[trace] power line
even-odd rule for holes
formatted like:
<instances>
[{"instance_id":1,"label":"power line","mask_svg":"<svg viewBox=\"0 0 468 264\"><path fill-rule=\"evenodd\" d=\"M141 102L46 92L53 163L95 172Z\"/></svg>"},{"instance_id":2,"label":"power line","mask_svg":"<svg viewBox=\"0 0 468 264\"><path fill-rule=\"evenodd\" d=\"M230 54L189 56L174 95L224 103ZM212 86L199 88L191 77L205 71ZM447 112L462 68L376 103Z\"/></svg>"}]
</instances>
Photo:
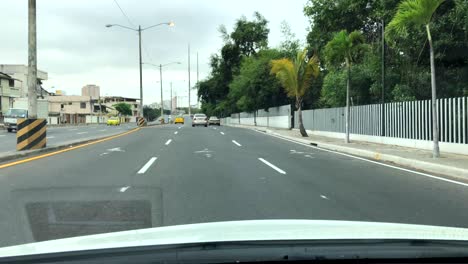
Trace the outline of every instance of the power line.
<instances>
[{"instance_id":1,"label":"power line","mask_svg":"<svg viewBox=\"0 0 468 264\"><path fill-rule=\"evenodd\" d=\"M118 7L123 15L124 15L128 22L132 27L136 27L132 22L130 19L123 10L117 1L118 0L114 0L114 2Z\"/></svg>"}]
</instances>

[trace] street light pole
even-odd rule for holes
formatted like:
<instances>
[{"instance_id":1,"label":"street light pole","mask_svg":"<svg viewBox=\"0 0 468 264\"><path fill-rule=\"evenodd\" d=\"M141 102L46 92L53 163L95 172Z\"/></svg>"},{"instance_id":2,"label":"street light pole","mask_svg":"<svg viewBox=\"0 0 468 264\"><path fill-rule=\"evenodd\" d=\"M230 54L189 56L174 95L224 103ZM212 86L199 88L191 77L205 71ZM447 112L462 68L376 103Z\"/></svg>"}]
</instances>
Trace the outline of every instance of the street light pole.
<instances>
[{"instance_id":1,"label":"street light pole","mask_svg":"<svg viewBox=\"0 0 468 264\"><path fill-rule=\"evenodd\" d=\"M382 44L381 51L382 55L381 66L382 74L381 72L382 77L382 81L381 102L381 136L385 136L385 85L385 28L384 21L383 18L381 22L382 24L382 28L381 26L382 32L382 37L381 35L382 40Z\"/></svg>"},{"instance_id":2,"label":"street light pole","mask_svg":"<svg viewBox=\"0 0 468 264\"><path fill-rule=\"evenodd\" d=\"M159 65L160 71L160 84L161 100L161 108L160 106L161 112L161 117L164 118L164 114L163 110L164 112L163 101L163 86L162 81L163 83L162 78L162 64Z\"/></svg>"},{"instance_id":3,"label":"street light pole","mask_svg":"<svg viewBox=\"0 0 468 264\"><path fill-rule=\"evenodd\" d=\"M140 112L139 116L141 117L145 117L143 115L143 93L142 74L142 50L141 31L141 27L140 24L138 28L139 40L139 69L140 87L140 106L139 108Z\"/></svg>"},{"instance_id":4,"label":"street light pole","mask_svg":"<svg viewBox=\"0 0 468 264\"><path fill-rule=\"evenodd\" d=\"M191 91L190 78L190 42L188 45L188 106L189 116L191 116Z\"/></svg>"},{"instance_id":5,"label":"street light pole","mask_svg":"<svg viewBox=\"0 0 468 264\"><path fill-rule=\"evenodd\" d=\"M170 103L171 101L170 105L171 103L170 112L171 117L173 113L172 114L173 110L173 104L172 89L172 82L170 82Z\"/></svg>"}]
</instances>

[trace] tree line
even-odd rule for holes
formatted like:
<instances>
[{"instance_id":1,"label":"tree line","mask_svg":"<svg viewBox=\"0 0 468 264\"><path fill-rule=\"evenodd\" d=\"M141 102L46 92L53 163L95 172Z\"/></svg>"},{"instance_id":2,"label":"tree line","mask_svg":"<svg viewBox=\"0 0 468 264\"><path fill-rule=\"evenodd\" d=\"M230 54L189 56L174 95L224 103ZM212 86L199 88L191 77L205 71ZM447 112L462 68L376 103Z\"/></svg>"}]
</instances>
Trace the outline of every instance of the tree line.
<instances>
[{"instance_id":1,"label":"tree line","mask_svg":"<svg viewBox=\"0 0 468 264\"><path fill-rule=\"evenodd\" d=\"M282 24L283 41L276 47L269 47L268 42L269 27L267 19L257 12L249 19L243 16L236 21L231 33L223 26L218 27L224 44L218 53L213 54L210 58L211 71L208 77L197 84L198 95L202 103L202 111L209 115L228 116L232 113L244 111L249 112L274 106L289 104L298 107L296 98L290 98L282 82L272 71L272 61L283 59L294 61L303 50L307 51L306 60L316 56L320 69L320 74L308 82L299 105L304 109L346 106L347 97L350 105L380 103L383 97L386 102L431 99L431 61L430 50L432 46L435 67L433 73L437 78L437 98L464 96L468 96L468 0L409 0L401 2L390 0L309 0L302 11L309 20L307 40L305 44L301 44L287 24ZM403 2L407 2L412 6L419 6L420 13L411 15L401 8ZM400 19L411 17L398 25L395 21L397 13L401 13ZM347 42L353 49L343 57L343 51ZM427 37L429 23L431 40ZM381 33L385 30L385 36Z\"/></svg>"}]
</instances>

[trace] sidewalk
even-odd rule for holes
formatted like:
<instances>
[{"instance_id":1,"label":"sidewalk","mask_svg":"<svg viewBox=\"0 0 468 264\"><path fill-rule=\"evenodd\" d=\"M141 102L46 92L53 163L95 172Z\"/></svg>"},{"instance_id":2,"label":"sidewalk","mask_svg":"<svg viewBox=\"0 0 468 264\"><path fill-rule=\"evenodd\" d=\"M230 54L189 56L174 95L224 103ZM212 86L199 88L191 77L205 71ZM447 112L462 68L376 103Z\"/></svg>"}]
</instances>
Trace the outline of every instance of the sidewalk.
<instances>
[{"instance_id":1,"label":"sidewalk","mask_svg":"<svg viewBox=\"0 0 468 264\"><path fill-rule=\"evenodd\" d=\"M271 135L298 142L319 147L320 148L358 156L373 160L396 164L405 167L414 169L420 171L447 176L462 180L468 180L468 156L455 154L443 153L443 148L441 151L441 158L433 160L431 151L396 146L371 143L359 141L352 141L348 144L344 143L344 139L340 139L311 135L308 137L302 137L298 130L291 130L249 126L237 125L232 126L254 129Z\"/></svg>"}]
</instances>

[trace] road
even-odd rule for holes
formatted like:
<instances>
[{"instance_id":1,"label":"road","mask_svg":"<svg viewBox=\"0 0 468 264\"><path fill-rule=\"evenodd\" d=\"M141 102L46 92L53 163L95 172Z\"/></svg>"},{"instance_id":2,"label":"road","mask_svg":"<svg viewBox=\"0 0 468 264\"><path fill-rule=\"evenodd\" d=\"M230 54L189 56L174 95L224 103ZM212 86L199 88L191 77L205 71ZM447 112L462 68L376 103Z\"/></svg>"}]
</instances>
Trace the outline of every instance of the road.
<instances>
[{"instance_id":1,"label":"road","mask_svg":"<svg viewBox=\"0 0 468 264\"><path fill-rule=\"evenodd\" d=\"M187 124L148 127L121 137L13 166L0 169L0 246L12 245L65 237L150 227L205 222L254 219L317 219L390 222L468 227L468 187L342 155L321 150L272 137L257 131L230 127L194 127Z\"/></svg>"},{"instance_id":2,"label":"road","mask_svg":"<svg viewBox=\"0 0 468 264\"><path fill-rule=\"evenodd\" d=\"M130 123L119 126L94 125L82 126L51 127L47 128L47 146L60 145L73 141L91 139L89 138L103 137L117 134L136 127L136 124ZM16 133L10 133L5 130L0 130L0 153L11 152L16 152Z\"/></svg>"}]
</instances>

